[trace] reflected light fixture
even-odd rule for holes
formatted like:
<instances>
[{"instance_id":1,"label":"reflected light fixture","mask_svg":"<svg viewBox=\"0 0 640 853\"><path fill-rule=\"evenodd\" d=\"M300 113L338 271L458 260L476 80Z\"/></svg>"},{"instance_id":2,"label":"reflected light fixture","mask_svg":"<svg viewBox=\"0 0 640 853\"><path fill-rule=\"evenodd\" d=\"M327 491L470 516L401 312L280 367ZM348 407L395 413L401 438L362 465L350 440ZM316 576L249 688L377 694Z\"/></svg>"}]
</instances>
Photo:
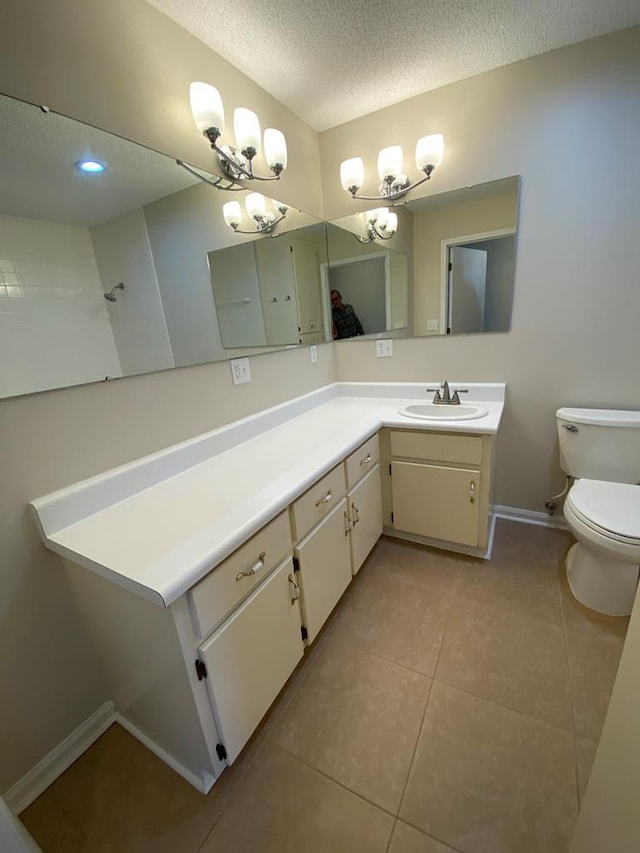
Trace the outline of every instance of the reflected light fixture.
<instances>
[{"instance_id":1,"label":"reflected light fixture","mask_svg":"<svg viewBox=\"0 0 640 853\"><path fill-rule=\"evenodd\" d=\"M418 138L415 152L417 168L426 175L412 184L407 175L403 173L403 154L401 146L397 145L384 148L378 153L378 172L380 183L378 196L357 195L364 182L364 164L362 158L356 157L344 161L340 168L340 177L343 189L351 193L352 197L368 200L394 201L403 197L410 191L430 179L433 172L442 162L444 151L444 138L440 133Z\"/></svg>"},{"instance_id":2,"label":"reflected light fixture","mask_svg":"<svg viewBox=\"0 0 640 853\"><path fill-rule=\"evenodd\" d=\"M254 234L259 233L268 234L272 233L276 225L286 217L288 206L281 202L274 200L270 200L276 212L267 209L266 199L261 193L249 193L245 199L246 213L255 221L256 229L240 229L243 217L241 205L238 201L231 201L223 204L223 215L226 223L234 232L242 234Z\"/></svg>"},{"instance_id":3,"label":"reflected light fixture","mask_svg":"<svg viewBox=\"0 0 640 853\"><path fill-rule=\"evenodd\" d=\"M355 235L359 242L364 243L369 243L378 240L387 240L392 238L396 232L398 223L397 218L397 213L388 211L388 208L378 208L366 212L364 215L367 223L367 236Z\"/></svg>"},{"instance_id":4,"label":"reflected light fixture","mask_svg":"<svg viewBox=\"0 0 640 853\"><path fill-rule=\"evenodd\" d=\"M97 174L106 171L106 165L98 161L92 160L80 160L75 165L80 171L91 174Z\"/></svg>"},{"instance_id":5,"label":"reflected light fixture","mask_svg":"<svg viewBox=\"0 0 640 853\"><path fill-rule=\"evenodd\" d=\"M192 82L190 88L190 102L194 120L199 130L209 141L217 156L218 162L229 182L236 183L241 180L253 180L268 181L279 180L281 174L287 167L287 149L285 137L281 131L271 128L265 129L262 147L260 124L257 115L250 110L242 107L235 109L233 122L236 147L226 144L218 146L218 141L224 132L225 124L223 103L219 91L211 85L201 82ZM272 175L259 175L253 171L253 160L262 150ZM230 187L218 187L226 189Z\"/></svg>"}]
</instances>

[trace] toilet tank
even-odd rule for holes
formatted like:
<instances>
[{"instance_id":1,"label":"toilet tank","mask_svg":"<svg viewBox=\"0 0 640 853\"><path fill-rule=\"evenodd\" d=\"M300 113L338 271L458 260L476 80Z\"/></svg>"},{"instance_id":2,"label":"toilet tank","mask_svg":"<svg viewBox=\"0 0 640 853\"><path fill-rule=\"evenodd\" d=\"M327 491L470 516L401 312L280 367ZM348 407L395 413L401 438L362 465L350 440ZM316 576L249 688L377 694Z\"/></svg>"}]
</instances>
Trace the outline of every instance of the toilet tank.
<instances>
[{"instance_id":1,"label":"toilet tank","mask_svg":"<svg viewBox=\"0 0 640 853\"><path fill-rule=\"evenodd\" d=\"M560 408L556 413L560 452L560 464L563 471L570 476L625 483L640 483L640 411L634 411L576 408Z\"/></svg>"}]
</instances>

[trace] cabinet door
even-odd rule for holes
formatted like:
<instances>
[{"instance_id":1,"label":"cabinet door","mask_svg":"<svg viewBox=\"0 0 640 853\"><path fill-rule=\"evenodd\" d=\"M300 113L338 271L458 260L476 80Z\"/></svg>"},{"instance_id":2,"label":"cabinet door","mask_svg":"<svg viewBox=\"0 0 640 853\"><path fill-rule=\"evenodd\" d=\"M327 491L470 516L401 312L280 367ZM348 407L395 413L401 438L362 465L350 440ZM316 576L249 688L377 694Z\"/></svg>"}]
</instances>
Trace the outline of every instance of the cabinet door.
<instances>
[{"instance_id":1,"label":"cabinet door","mask_svg":"<svg viewBox=\"0 0 640 853\"><path fill-rule=\"evenodd\" d=\"M392 462L392 493L394 524L395 529L437 539L473 546L478 545L480 475L478 470L473 470L413 463Z\"/></svg>"},{"instance_id":2,"label":"cabinet door","mask_svg":"<svg viewBox=\"0 0 640 853\"><path fill-rule=\"evenodd\" d=\"M376 465L362 481L348 493L349 516L352 527L350 536L352 571L355 575L382 533L383 522L382 517L382 502L379 465Z\"/></svg>"},{"instance_id":3,"label":"cabinet door","mask_svg":"<svg viewBox=\"0 0 640 853\"><path fill-rule=\"evenodd\" d=\"M294 549L299 562L299 576L302 596L303 621L307 631L307 640L311 643L352 579L350 553L347 531L347 504L344 497L336 508Z\"/></svg>"},{"instance_id":4,"label":"cabinet door","mask_svg":"<svg viewBox=\"0 0 640 853\"><path fill-rule=\"evenodd\" d=\"M298 601L293 601L289 576L293 577L293 562L289 557L199 649L199 655L207 669L207 686L222 740L227 752L227 760L230 765L234 761L285 683L303 654Z\"/></svg>"}]
</instances>

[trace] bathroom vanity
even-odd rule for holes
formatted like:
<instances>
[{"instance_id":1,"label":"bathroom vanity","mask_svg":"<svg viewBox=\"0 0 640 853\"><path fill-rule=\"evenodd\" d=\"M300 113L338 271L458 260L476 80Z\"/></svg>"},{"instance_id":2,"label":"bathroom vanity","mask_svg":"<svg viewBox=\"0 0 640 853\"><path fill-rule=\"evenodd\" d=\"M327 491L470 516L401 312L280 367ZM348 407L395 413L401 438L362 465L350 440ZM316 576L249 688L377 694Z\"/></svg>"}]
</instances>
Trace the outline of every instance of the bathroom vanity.
<instances>
[{"instance_id":1,"label":"bathroom vanity","mask_svg":"<svg viewBox=\"0 0 640 853\"><path fill-rule=\"evenodd\" d=\"M485 557L489 539L492 449L503 411L504 384L468 385L470 399L482 402L482 417L456 420L454 410L423 421L402 414L403 407L425 397L424 384L339 383L31 502L45 545L65 558L73 593L105 671L115 709L114 718L201 791L207 792L226 765L235 760L383 532Z\"/></svg>"}]
</instances>

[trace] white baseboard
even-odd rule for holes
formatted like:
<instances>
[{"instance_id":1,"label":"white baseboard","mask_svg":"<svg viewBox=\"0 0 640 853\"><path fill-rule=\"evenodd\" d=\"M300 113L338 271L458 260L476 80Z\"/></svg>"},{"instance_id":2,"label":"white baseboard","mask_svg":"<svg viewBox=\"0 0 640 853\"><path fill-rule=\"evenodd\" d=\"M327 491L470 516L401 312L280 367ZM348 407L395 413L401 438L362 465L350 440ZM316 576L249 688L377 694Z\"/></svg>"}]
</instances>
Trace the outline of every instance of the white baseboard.
<instances>
[{"instance_id":1,"label":"white baseboard","mask_svg":"<svg viewBox=\"0 0 640 853\"><path fill-rule=\"evenodd\" d=\"M203 794L207 794L211 790L216 778L204 771L202 776L197 776L168 753L130 721L116 711L114 720L118 723L162 761L186 780L190 784Z\"/></svg>"},{"instance_id":2,"label":"white baseboard","mask_svg":"<svg viewBox=\"0 0 640 853\"><path fill-rule=\"evenodd\" d=\"M549 516L548 513L523 509L519 508L499 505L494 505L494 512L496 517L531 524L553 528L564 529L568 529L565 519L562 515Z\"/></svg>"},{"instance_id":3,"label":"white baseboard","mask_svg":"<svg viewBox=\"0 0 640 853\"><path fill-rule=\"evenodd\" d=\"M159 758L203 794L207 794L215 782L215 777L203 771L202 776L197 776L181 764L125 717L116 711L112 701L107 701L7 791L2 796L9 810L15 815L19 815L89 748L114 722L118 723Z\"/></svg>"},{"instance_id":4,"label":"white baseboard","mask_svg":"<svg viewBox=\"0 0 640 853\"><path fill-rule=\"evenodd\" d=\"M16 815L21 813L102 735L116 719L113 702L107 701L41 760L2 796L11 812Z\"/></svg>"}]
</instances>

